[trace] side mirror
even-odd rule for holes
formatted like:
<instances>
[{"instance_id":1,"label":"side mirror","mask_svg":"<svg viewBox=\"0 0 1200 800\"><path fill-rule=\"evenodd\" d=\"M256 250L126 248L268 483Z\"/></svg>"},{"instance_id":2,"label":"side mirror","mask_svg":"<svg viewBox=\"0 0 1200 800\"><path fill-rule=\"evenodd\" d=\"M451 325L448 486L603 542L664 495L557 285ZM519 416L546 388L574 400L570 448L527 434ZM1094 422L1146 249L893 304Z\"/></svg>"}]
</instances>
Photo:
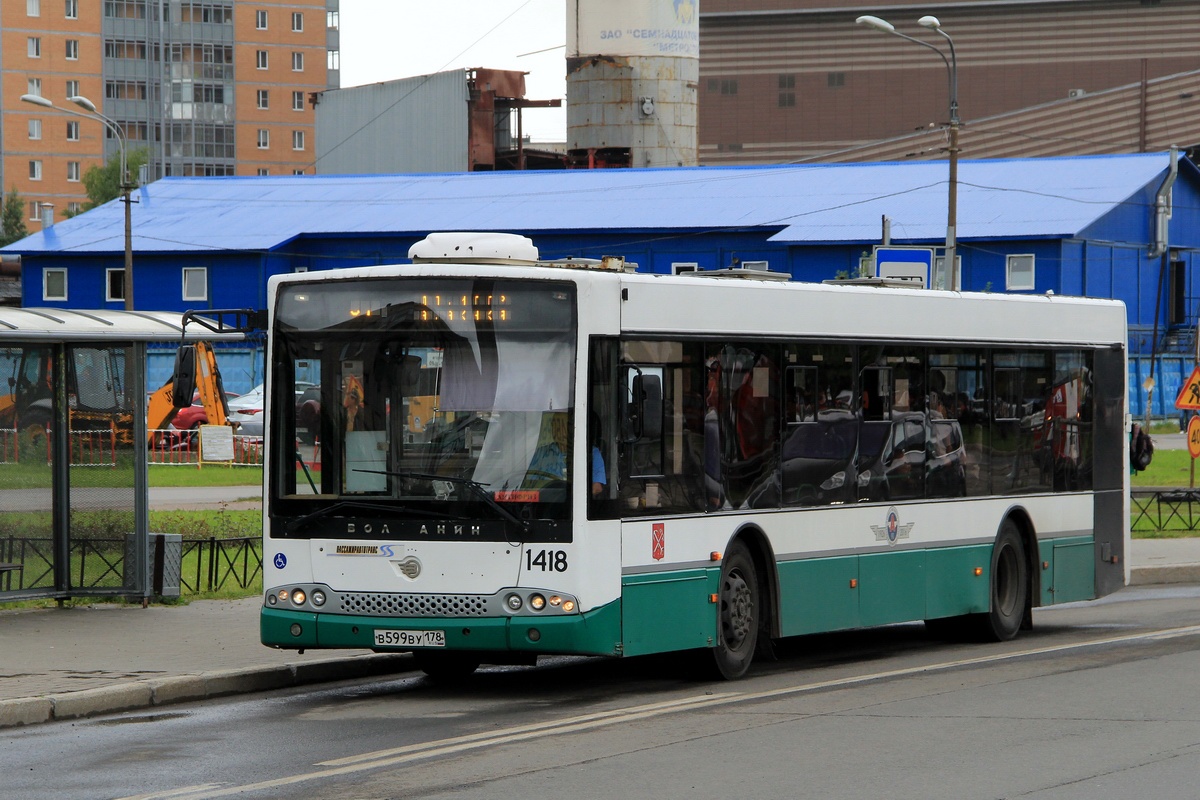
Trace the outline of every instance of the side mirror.
<instances>
[{"instance_id":1,"label":"side mirror","mask_svg":"<svg viewBox=\"0 0 1200 800\"><path fill-rule=\"evenodd\" d=\"M662 419L662 395L661 378L656 375L645 375L635 368L629 371L633 373L630 384L630 399L625 411L622 427L622 440L626 443L632 443L642 439L657 439L661 437Z\"/></svg>"},{"instance_id":2,"label":"side mirror","mask_svg":"<svg viewBox=\"0 0 1200 800\"><path fill-rule=\"evenodd\" d=\"M661 439L663 412L661 378L657 375L640 375L634 379L634 398L640 398L641 406L641 437L647 439Z\"/></svg>"},{"instance_id":3,"label":"side mirror","mask_svg":"<svg viewBox=\"0 0 1200 800\"><path fill-rule=\"evenodd\" d=\"M172 402L176 411L190 406L196 389L196 354L194 345L181 345L177 352L173 376Z\"/></svg>"}]
</instances>

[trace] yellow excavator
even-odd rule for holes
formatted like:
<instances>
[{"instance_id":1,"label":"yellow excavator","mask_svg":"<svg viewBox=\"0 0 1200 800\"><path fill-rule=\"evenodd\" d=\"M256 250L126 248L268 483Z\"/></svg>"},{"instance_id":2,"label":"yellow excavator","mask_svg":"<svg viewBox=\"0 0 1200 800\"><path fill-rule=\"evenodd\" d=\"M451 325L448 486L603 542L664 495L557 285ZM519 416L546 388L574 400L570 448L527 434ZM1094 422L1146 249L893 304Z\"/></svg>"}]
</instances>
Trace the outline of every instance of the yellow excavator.
<instances>
[{"instance_id":1,"label":"yellow excavator","mask_svg":"<svg viewBox=\"0 0 1200 800\"><path fill-rule=\"evenodd\" d=\"M177 353L174 374L163 386L151 395L148 405L147 427L151 446L156 434L170 424L179 410L192 405L194 396L198 395L210 425L228 425L228 408L221 377L213 350L207 343L201 341L193 344L181 345Z\"/></svg>"}]
</instances>

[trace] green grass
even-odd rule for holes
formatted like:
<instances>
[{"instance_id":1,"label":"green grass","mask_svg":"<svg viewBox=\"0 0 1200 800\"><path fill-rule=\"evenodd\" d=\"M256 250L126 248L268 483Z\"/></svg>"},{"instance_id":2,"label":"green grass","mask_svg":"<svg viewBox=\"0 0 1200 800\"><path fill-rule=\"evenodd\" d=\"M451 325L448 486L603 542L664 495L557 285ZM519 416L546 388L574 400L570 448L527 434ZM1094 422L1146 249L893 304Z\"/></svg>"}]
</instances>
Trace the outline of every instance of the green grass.
<instances>
[{"instance_id":1,"label":"green grass","mask_svg":"<svg viewBox=\"0 0 1200 800\"><path fill-rule=\"evenodd\" d=\"M258 466L238 466L208 465L201 468L185 466L150 465L148 469L148 482L150 486L169 487L195 487L261 485L263 478L262 468ZM0 464L0 488L10 489L49 488L52 484L52 469L47 463ZM132 470L129 464L119 464L115 467L77 467L71 469L71 484L80 487L128 486L132 480Z\"/></svg>"},{"instance_id":2,"label":"green grass","mask_svg":"<svg viewBox=\"0 0 1200 800\"><path fill-rule=\"evenodd\" d=\"M261 486L263 479L262 468L257 466L232 466L208 465L198 469L193 466L177 466L151 465L149 469L148 482L150 486L167 487L247 486Z\"/></svg>"},{"instance_id":3,"label":"green grass","mask_svg":"<svg viewBox=\"0 0 1200 800\"><path fill-rule=\"evenodd\" d=\"M1147 470L1131 475L1131 487L1188 487L1190 483L1192 460L1187 450L1172 450L1160 449L1154 453L1152 462ZM1200 481L1200 469L1197 469L1197 480Z\"/></svg>"}]
</instances>

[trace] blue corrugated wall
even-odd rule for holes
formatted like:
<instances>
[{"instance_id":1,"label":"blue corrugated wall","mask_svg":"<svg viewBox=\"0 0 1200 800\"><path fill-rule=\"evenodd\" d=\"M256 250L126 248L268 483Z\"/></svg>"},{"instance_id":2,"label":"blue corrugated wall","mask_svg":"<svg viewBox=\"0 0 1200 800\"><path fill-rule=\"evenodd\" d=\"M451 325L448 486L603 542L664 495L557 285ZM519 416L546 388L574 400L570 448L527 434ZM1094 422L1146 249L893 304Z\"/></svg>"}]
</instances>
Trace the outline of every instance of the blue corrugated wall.
<instances>
[{"instance_id":1,"label":"blue corrugated wall","mask_svg":"<svg viewBox=\"0 0 1200 800\"><path fill-rule=\"evenodd\" d=\"M1175 409L1174 403L1184 382L1191 374L1196 364L1194 357L1175 354L1158 356L1155 377L1156 384L1151 401L1151 417L1179 417L1179 411ZM1136 420L1145 416L1147 395L1144 385L1145 380L1150 377L1152 361L1150 356L1131 356L1129 360L1128 386L1130 410Z\"/></svg>"}]
</instances>

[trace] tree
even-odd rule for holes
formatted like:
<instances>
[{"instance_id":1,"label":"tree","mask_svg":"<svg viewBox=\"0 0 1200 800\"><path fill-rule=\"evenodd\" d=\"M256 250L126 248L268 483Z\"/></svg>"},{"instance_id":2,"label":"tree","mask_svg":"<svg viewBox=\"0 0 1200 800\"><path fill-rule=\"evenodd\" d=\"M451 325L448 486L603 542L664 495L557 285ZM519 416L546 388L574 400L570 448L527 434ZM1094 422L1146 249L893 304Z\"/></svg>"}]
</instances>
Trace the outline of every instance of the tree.
<instances>
[{"instance_id":1,"label":"tree","mask_svg":"<svg viewBox=\"0 0 1200 800\"><path fill-rule=\"evenodd\" d=\"M0 216L0 246L5 246L21 239L28 235L28 230L25 223L25 203L14 185L10 192L5 198Z\"/></svg>"},{"instance_id":2,"label":"tree","mask_svg":"<svg viewBox=\"0 0 1200 800\"><path fill-rule=\"evenodd\" d=\"M82 206L82 211L90 210L120 196L122 179L120 165L120 152L113 154L103 166L90 166L83 175L83 181L89 200ZM135 181L140 167L149 160L149 152L147 148L137 148L128 153L128 169L131 181Z\"/></svg>"}]
</instances>

